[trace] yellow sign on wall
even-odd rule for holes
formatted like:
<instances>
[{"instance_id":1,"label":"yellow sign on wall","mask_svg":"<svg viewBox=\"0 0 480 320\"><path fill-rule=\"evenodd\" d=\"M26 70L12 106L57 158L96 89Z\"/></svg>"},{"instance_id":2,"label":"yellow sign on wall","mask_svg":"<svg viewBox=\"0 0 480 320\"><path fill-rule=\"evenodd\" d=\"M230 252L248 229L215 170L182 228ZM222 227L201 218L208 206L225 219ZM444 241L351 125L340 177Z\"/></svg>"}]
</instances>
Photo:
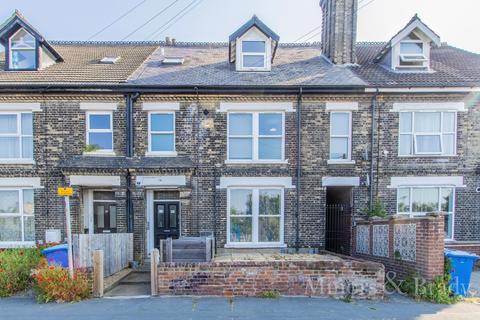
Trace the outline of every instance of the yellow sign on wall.
<instances>
[{"instance_id":1,"label":"yellow sign on wall","mask_svg":"<svg viewBox=\"0 0 480 320\"><path fill-rule=\"evenodd\" d=\"M57 192L58 196L65 197L72 196L73 194L73 188L69 187L59 187L57 190Z\"/></svg>"}]
</instances>

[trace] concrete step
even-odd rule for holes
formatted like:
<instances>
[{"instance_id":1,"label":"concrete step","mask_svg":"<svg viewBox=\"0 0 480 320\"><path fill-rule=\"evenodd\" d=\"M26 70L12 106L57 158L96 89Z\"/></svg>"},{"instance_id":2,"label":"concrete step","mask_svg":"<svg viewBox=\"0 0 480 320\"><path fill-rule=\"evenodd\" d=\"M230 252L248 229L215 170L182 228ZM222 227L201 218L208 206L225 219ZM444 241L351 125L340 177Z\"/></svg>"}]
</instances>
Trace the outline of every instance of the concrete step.
<instances>
[{"instance_id":1,"label":"concrete step","mask_svg":"<svg viewBox=\"0 0 480 320\"><path fill-rule=\"evenodd\" d=\"M108 292L103 296L108 297L119 297L140 296L147 296L151 295L151 289L150 284L120 284Z\"/></svg>"}]
</instances>

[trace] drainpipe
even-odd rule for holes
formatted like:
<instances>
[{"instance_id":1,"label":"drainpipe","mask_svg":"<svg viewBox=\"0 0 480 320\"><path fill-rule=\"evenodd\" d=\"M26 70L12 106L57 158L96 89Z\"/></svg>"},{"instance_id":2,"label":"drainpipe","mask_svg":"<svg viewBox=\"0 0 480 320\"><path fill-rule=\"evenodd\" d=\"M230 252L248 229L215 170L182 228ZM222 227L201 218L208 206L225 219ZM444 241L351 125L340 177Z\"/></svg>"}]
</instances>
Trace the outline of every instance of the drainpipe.
<instances>
[{"instance_id":1,"label":"drainpipe","mask_svg":"<svg viewBox=\"0 0 480 320\"><path fill-rule=\"evenodd\" d=\"M296 173L296 226L295 235L296 239L295 243L296 251L298 252L300 248L300 204L301 182L301 111L303 90L300 86L298 95L296 127L297 137L297 147L296 149L297 153L296 166L297 164Z\"/></svg>"},{"instance_id":2,"label":"drainpipe","mask_svg":"<svg viewBox=\"0 0 480 320\"><path fill-rule=\"evenodd\" d=\"M200 156L199 152L200 124L200 108L199 91L198 87L195 87L196 101L195 132L196 130L195 137L195 173L196 179L195 188L196 186L195 195L195 204L196 226L198 235L200 236L200 226L199 207L198 209L199 201L199 162Z\"/></svg>"},{"instance_id":3,"label":"drainpipe","mask_svg":"<svg viewBox=\"0 0 480 320\"><path fill-rule=\"evenodd\" d=\"M375 138L376 116L377 102L377 98L379 94L379 89L377 88L375 93L372 98L371 115L372 122L371 125L371 143L370 162L370 166L369 189L369 205L370 211L373 207L374 199L374 191L373 187L374 175L374 152Z\"/></svg>"},{"instance_id":4,"label":"drainpipe","mask_svg":"<svg viewBox=\"0 0 480 320\"><path fill-rule=\"evenodd\" d=\"M129 158L133 157L134 143L134 134L133 111L133 107L135 102L139 96L139 92L134 94L128 94L125 96L126 100L126 157ZM134 226L133 201L132 203L131 190L132 187L131 182L131 173L129 168L127 168L126 180L127 186L126 195L127 217L127 232L133 232Z\"/></svg>"}]
</instances>

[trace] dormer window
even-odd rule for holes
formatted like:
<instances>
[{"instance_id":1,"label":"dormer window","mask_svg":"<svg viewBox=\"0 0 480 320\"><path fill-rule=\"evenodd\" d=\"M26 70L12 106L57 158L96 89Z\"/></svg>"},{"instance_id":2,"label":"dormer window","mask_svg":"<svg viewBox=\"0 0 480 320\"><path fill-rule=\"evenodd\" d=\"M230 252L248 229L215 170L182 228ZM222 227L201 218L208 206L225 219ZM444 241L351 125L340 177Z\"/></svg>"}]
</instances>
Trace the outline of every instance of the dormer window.
<instances>
[{"instance_id":1,"label":"dormer window","mask_svg":"<svg viewBox=\"0 0 480 320\"><path fill-rule=\"evenodd\" d=\"M244 40L246 41L242 41L242 67L245 69L264 69L266 65L266 46L265 41L248 41Z\"/></svg>"},{"instance_id":2,"label":"dormer window","mask_svg":"<svg viewBox=\"0 0 480 320\"><path fill-rule=\"evenodd\" d=\"M397 68L401 70L402 69L413 69L428 70L429 66L427 55L428 55L426 48L429 46L429 43L425 42L418 37L413 33L410 36L400 42L399 46L398 63Z\"/></svg>"},{"instance_id":3,"label":"dormer window","mask_svg":"<svg viewBox=\"0 0 480 320\"><path fill-rule=\"evenodd\" d=\"M37 56L36 39L29 33L23 29L19 29L9 40L10 55L10 59L9 68L15 70L32 70L37 68Z\"/></svg>"}]
</instances>

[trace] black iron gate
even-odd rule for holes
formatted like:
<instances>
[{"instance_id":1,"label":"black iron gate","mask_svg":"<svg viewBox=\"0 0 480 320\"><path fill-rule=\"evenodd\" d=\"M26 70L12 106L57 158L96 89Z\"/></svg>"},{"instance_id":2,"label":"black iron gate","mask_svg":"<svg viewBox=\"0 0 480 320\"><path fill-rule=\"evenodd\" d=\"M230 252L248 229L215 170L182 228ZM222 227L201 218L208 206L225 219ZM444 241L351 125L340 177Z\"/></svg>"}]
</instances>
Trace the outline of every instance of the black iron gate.
<instances>
[{"instance_id":1,"label":"black iron gate","mask_svg":"<svg viewBox=\"0 0 480 320\"><path fill-rule=\"evenodd\" d=\"M325 248L326 250L342 254L349 255L351 246L351 237L352 209L351 205L345 204L326 204L326 241Z\"/></svg>"}]
</instances>

